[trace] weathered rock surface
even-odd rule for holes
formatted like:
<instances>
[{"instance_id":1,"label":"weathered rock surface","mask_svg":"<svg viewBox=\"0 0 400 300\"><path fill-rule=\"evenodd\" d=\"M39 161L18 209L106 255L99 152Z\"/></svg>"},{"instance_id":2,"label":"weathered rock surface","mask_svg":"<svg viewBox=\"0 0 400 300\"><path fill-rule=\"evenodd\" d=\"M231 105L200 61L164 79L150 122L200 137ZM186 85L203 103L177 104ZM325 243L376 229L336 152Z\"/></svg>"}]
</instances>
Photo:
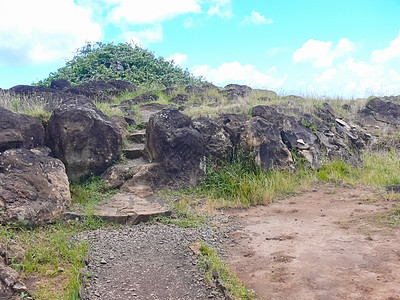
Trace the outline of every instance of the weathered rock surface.
<instances>
[{"instance_id":1,"label":"weathered rock surface","mask_svg":"<svg viewBox=\"0 0 400 300\"><path fill-rule=\"evenodd\" d=\"M150 102L155 101L159 98L158 96L153 94L154 93L148 92L150 93L141 94L134 98L129 100L125 100L121 102L121 104L125 104L132 105L141 104Z\"/></svg>"},{"instance_id":2,"label":"weathered rock surface","mask_svg":"<svg viewBox=\"0 0 400 300\"><path fill-rule=\"evenodd\" d=\"M55 79L51 81L50 88L62 91L66 90L72 87L70 82L65 79L59 78L61 79Z\"/></svg>"},{"instance_id":3,"label":"weathered rock surface","mask_svg":"<svg viewBox=\"0 0 400 300\"><path fill-rule=\"evenodd\" d=\"M63 214L71 199L70 197L69 184L63 163L57 159L41 155L25 149L13 149L1 153L0 158L0 224L22 224L31 226L40 225L52 221Z\"/></svg>"},{"instance_id":4,"label":"weathered rock surface","mask_svg":"<svg viewBox=\"0 0 400 300\"><path fill-rule=\"evenodd\" d=\"M245 128L241 136L242 143L245 149L255 152L255 162L264 170L269 171L275 169L282 169L292 167L293 163L292 155L284 143L281 141L280 130L278 126L270 123L261 117L254 117L245 123Z\"/></svg>"},{"instance_id":5,"label":"weathered rock surface","mask_svg":"<svg viewBox=\"0 0 400 300\"><path fill-rule=\"evenodd\" d=\"M41 147L45 145L45 132L43 126L36 118L22 114L16 114L4 108L0 107L0 152L14 148L24 148L28 149L36 147Z\"/></svg>"},{"instance_id":6,"label":"weathered rock surface","mask_svg":"<svg viewBox=\"0 0 400 300\"><path fill-rule=\"evenodd\" d=\"M171 214L170 210L161 203L157 201L157 197L145 197L147 198L140 197L131 193L117 193L105 203L96 207L93 214L108 221L123 224L132 225L148 221L150 218L160 216L167 216Z\"/></svg>"},{"instance_id":7,"label":"weathered rock surface","mask_svg":"<svg viewBox=\"0 0 400 300\"><path fill-rule=\"evenodd\" d=\"M60 107L54 111L48 123L46 134L48 144L52 150L54 156L64 162L69 179L74 181L91 176L99 175L109 166L115 161L119 159L121 152L122 140L120 132L114 121L97 109L91 101L81 96L77 96L65 101Z\"/></svg>"},{"instance_id":8,"label":"weathered rock surface","mask_svg":"<svg viewBox=\"0 0 400 300\"><path fill-rule=\"evenodd\" d=\"M243 98L249 96L252 90L251 88L245 85L233 84L227 84L222 91L222 94L228 98L228 100L235 100L239 98Z\"/></svg>"},{"instance_id":9,"label":"weathered rock surface","mask_svg":"<svg viewBox=\"0 0 400 300\"><path fill-rule=\"evenodd\" d=\"M172 185L181 185L192 186L196 184L204 172L205 162L205 146L202 134L195 129L193 123L190 118L182 114L178 110L172 109L165 109L151 116L146 131L146 148L149 154L151 161L160 165L164 171L161 178L159 178L160 182L168 182Z\"/></svg>"},{"instance_id":10,"label":"weathered rock surface","mask_svg":"<svg viewBox=\"0 0 400 300\"><path fill-rule=\"evenodd\" d=\"M21 299L20 296L22 292L27 296L29 295L26 287L19 275L17 271L6 265L0 256L0 299L4 299L13 300Z\"/></svg>"},{"instance_id":11,"label":"weathered rock surface","mask_svg":"<svg viewBox=\"0 0 400 300\"><path fill-rule=\"evenodd\" d=\"M228 159L232 156L233 146L231 142L229 134L225 131L222 125L208 118L200 117L193 121L194 126L203 136L204 141L205 145L205 153L206 157L214 161L223 161Z\"/></svg>"},{"instance_id":12,"label":"weathered rock surface","mask_svg":"<svg viewBox=\"0 0 400 300\"><path fill-rule=\"evenodd\" d=\"M367 103L366 108L370 110L374 118L378 121L396 126L400 125L400 107L398 104L380 99L381 98L373 98Z\"/></svg>"}]
</instances>

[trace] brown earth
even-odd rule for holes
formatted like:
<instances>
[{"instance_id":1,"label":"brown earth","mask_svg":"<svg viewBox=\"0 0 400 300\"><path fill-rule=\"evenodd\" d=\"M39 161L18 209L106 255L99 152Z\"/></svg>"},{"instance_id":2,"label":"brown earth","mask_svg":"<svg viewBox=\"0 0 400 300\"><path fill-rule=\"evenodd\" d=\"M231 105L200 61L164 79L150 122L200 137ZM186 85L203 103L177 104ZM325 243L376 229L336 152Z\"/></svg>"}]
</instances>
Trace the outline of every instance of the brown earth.
<instances>
[{"instance_id":1,"label":"brown earth","mask_svg":"<svg viewBox=\"0 0 400 300\"><path fill-rule=\"evenodd\" d=\"M234 222L239 223L239 229L232 232L234 240L227 250L229 257L228 261L234 271L247 287L255 290L257 297L271 299L400 299L400 229L383 225L380 216L399 202L385 200L369 188L353 188L320 186L301 195L291 197L266 206L259 206L241 210L231 210L225 213Z\"/></svg>"}]
</instances>

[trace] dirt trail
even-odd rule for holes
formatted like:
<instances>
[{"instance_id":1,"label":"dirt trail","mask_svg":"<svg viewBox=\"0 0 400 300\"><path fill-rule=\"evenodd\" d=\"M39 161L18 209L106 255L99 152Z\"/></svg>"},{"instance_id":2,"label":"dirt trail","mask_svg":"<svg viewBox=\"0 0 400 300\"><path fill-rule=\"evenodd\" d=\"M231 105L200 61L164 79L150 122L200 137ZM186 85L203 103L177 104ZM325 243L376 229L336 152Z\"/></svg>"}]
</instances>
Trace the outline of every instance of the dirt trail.
<instances>
[{"instance_id":1,"label":"dirt trail","mask_svg":"<svg viewBox=\"0 0 400 300\"><path fill-rule=\"evenodd\" d=\"M400 230L377 225L377 214L393 207L393 202L381 199L370 190L361 188L320 187L302 195L291 197L270 205L254 207L246 210L234 210L226 212L236 222L240 222L240 229L234 232L235 241L228 250L230 258L229 262L232 268L245 283L247 287L255 290L258 297L270 299L375 299L400 299Z\"/></svg>"}]
</instances>

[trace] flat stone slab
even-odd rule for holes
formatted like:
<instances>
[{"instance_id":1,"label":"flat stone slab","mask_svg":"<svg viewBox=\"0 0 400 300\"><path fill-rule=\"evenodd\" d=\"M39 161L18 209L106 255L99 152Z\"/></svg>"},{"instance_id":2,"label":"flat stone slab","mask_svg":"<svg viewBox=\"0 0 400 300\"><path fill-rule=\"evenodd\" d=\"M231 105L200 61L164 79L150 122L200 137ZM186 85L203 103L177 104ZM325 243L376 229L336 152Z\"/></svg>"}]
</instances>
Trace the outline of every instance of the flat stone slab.
<instances>
[{"instance_id":1,"label":"flat stone slab","mask_svg":"<svg viewBox=\"0 0 400 300\"><path fill-rule=\"evenodd\" d=\"M94 215L102 218L105 220L122 224L136 224L148 221L152 217L163 216L167 216L171 215L171 211L163 205L158 202L149 200L149 198L141 198L132 194L126 193L117 193L103 205L96 207Z\"/></svg>"},{"instance_id":2,"label":"flat stone slab","mask_svg":"<svg viewBox=\"0 0 400 300\"><path fill-rule=\"evenodd\" d=\"M145 144L131 143L126 148L122 150L124 154L127 159L136 159L142 157L145 149Z\"/></svg>"},{"instance_id":3,"label":"flat stone slab","mask_svg":"<svg viewBox=\"0 0 400 300\"><path fill-rule=\"evenodd\" d=\"M144 143L146 139L146 131L144 128L143 130L139 130L135 132L128 135L127 138L130 141L137 143Z\"/></svg>"}]
</instances>

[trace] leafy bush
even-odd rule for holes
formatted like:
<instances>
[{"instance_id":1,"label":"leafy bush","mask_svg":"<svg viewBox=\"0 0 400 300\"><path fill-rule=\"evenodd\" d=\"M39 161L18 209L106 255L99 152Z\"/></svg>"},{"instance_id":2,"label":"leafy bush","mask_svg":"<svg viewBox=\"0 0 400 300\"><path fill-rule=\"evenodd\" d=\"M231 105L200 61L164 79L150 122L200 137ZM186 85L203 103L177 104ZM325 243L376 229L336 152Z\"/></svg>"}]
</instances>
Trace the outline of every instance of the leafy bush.
<instances>
[{"instance_id":1,"label":"leafy bush","mask_svg":"<svg viewBox=\"0 0 400 300\"><path fill-rule=\"evenodd\" d=\"M65 66L50 74L48 78L39 81L36 85L42 85L49 86L51 81L54 79L64 78L74 84L78 84L92 80L123 80L128 81L134 84L160 84L166 86L181 84L196 84L201 82L201 79L193 76L188 70L184 70L161 57L156 58L153 53L138 46L133 46L128 43L120 43L116 45L112 43L88 43L78 50L72 59L66 62Z\"/></svg>"}]
</instances>

